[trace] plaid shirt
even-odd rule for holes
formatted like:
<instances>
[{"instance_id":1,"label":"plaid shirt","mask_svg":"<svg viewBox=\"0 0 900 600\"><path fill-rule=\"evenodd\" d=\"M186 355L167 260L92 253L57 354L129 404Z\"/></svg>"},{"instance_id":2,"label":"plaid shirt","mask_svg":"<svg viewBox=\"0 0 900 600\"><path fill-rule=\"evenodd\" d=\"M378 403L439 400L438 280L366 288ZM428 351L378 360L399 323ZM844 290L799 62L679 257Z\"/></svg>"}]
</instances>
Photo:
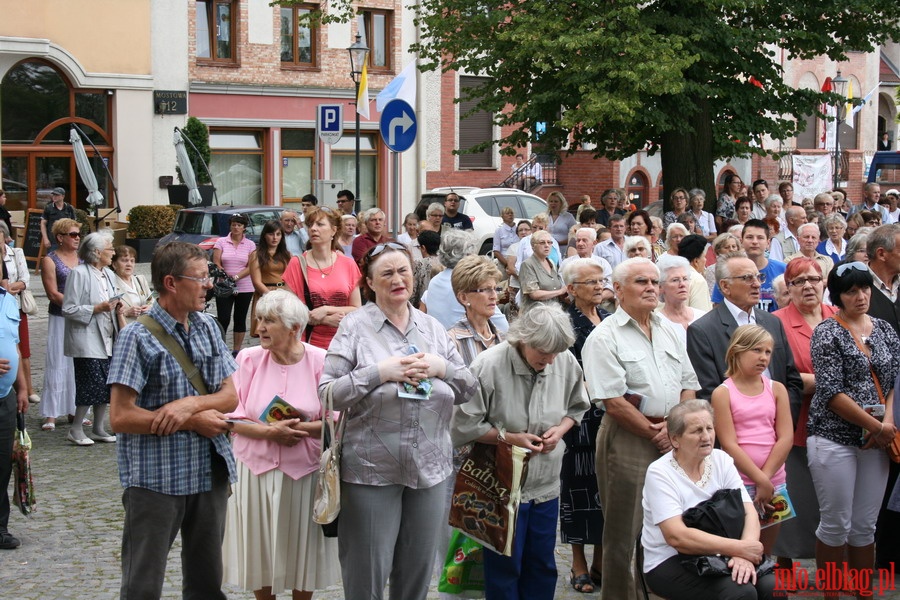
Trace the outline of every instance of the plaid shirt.
<instances>
[{"instance_id":1,"label":"plaid shirt","mask_svg":"<svg viewBox=\"0 0 900 600\"><path fill-rule=\"evenodd\" d=\"M123 487L140 487L168 495L188 495L209 491L211 487L211 450L218 452L226 461L232 483L236 481L235 462L227 436L222 434L210 439L191 431L178 431L168 437L145 434L119 434L117 447L120 478ZM171 401L198 394L177 362L142 324L133 323L121 331L114 349L107 383L124 385L138 392L136 406L152 411ZM210 393L217 391L222 381L235 372L237 365L221 338L220 330L212 317L200 312L193 312L189 314L190 328L187 332L181 323L177 322L156 302L149 313L186 349L188 355L200 371Z\"/></svg>"}]
</instances>

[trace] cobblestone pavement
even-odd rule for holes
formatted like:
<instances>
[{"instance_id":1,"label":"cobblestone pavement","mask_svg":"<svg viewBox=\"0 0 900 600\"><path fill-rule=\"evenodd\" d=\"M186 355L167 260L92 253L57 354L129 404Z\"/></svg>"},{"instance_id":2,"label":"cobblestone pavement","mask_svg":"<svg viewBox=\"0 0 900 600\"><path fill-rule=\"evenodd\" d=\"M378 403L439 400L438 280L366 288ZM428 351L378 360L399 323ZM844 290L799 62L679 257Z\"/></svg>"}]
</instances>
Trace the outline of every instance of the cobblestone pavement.
<instances>
[{"instance_id":1,"label":"cobblestone pavement","mask_svg":"<svg viewBox=\"0 0 900 600\"><path fill-rule=\"evenodd\" d=\"M31 454L38 503L34 514L26 520L14 507L10 520L10 531L22 540L22 546L18 550L0 552L0 598L14 600L44 600L82 598L101 600L117 598L120 576L120 549L123 515L114 444L98 444L88 447L76 447L66 441L67 425L61 424L51 433L40 431L39 405L30 405L26 423L35 445ZM33 276L31 287L40 307L39 314L29 319L31 338L34 385L39 394L42 387L47 326L46 307L47 300L37 277ZM570 553L568 545L558 544L556 550L559 573L556 598L565 599L586 598L568 586ZM176 539L169 561L163 598L180 598L180 540ZM344 597L340 585L315 593L315 599L336 600ZM251 599L253 594L227 587L229 598ZM137 271L149 275L149 265L140 264ZM438 598L434 581L428 599Z\"/></svg>"}]
</instances>

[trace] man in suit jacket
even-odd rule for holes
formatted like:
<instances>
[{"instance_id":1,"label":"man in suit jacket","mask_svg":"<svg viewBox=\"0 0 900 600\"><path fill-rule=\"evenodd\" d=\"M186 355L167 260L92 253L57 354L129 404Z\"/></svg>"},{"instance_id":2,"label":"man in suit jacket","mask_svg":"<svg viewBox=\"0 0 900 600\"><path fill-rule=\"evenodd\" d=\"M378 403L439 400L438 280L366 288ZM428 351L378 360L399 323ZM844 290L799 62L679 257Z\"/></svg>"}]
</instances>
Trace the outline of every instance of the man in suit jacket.
<instances>
[{"instance_id":1,"label":"man in suit jacket","mask_svg":"<svg viewBox=\"0 0 900 600\"><path fill-rule=\"evenodd\" d=\"M759 301L761 284L756 264L742 253L733 253L721 259L716 268L716 277L725 300L689 327L687 335L687 351L701 386L699 397L709 399L713 390L725 380L726 363L725 356L733 333L739 325L754 323L764 327L774 338L773 354L768 369L770 378L785 385L789 393L793 416L796 421L801 401L803 385L781 323L778 318L756 308Z\"/></svg>"}]
</instances>

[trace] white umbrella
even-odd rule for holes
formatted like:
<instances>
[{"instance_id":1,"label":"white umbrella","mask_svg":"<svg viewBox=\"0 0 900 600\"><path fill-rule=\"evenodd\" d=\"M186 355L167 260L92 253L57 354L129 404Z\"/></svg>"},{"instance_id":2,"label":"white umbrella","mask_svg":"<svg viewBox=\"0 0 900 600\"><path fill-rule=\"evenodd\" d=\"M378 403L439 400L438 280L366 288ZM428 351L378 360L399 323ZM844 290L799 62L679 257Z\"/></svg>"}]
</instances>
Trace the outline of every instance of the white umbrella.
<instances>
[{"instance_id":1,"label":"white umbrella","mask_svg":"<svg viewBox=\"0 0 900 600\"><path fill-rule=\"evenodd\" d=\"M104 196L99 192L99 188L97 180L85 151L83 142L79 134L74 127L70 131L70 142L73 147L74 156L78 172L82 181L89 193L87 199L87 203L92 206L99 206L103 204L104 200Z\"/></svg>"},{"instance_id":2,"label":"white umbrella","mask_svg":"<svg viewBox=\"0 0 900 600\"><path fill-rule=\"evenodd\" d=\"M182 178L189 190L188 197L189 204L194 205L199 205L202 201L193 167L188 156L186 147L180 131L176 128L174 131L174 142L176 153L176 158L181 174Z\"/></svg>"}]
</instances>

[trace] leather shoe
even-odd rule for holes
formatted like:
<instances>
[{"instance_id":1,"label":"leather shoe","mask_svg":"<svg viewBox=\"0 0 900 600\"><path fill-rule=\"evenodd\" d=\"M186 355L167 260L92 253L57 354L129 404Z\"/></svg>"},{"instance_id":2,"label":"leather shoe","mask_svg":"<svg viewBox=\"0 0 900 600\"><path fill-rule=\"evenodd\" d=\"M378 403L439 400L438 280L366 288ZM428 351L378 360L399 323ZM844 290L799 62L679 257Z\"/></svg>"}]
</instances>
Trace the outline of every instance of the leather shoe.
<instances>
[{"instance_id":1,"label":"leather shoe","mask_svg":"<svg viewBox=\"0 0 900 600\"><path fill-rule=\"evenodd\" d=\"M118 440L115 435L111 435L105 432L103 434L99 434L95 432L92 432L87 435L92 439L97 442L110 443L114 443Z\"/></svg>"},{"instance_id":2,"label":"leather shoe","mask_svg":"<svg viewBox=\"0 0 900 600\"><path fill-rule=\"evenodd\" d=\"M86 437L80 438L76 438L70 430L67 436L67 440L79 446L89 446L94 444L94 441Z\"/></svg>"},{"instance_id":3,"label":"leather shoe","mask_svg":"<svg viewBox=\"0 0 900 600\"><path fill-rule=\"evenodd\" d=\"M0 533L0 549L6 550L18 548L21 544L20 540L8 532Z\"/></svg>"}]
</instances>

